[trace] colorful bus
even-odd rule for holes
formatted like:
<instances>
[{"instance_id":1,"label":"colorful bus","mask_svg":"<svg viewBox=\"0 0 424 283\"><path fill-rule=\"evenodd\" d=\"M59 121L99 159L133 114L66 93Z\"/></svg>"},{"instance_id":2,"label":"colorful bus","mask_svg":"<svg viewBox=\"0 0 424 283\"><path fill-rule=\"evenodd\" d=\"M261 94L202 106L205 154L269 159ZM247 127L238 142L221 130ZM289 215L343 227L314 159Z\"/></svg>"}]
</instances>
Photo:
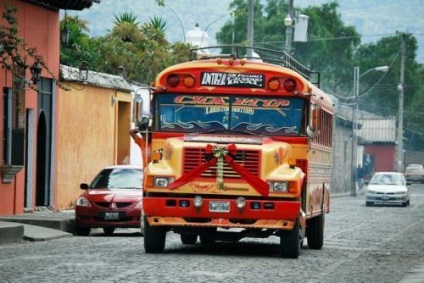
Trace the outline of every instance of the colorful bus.
<instances>
[{"instance_id":1,"label":"colorful bus","mask_svg":"<svg viewBox=\"0 0 424 283\"><path fill-rule=\"evenodd\" d=\"M321 249L323 245L325 213L329 212L329 202L332 162L332 134L333 104L329 96L320 89L318 81L312 82L313 73L284 52L255 48L255 58L245 57L246 47L233 46L233 54L212 54L202 49L192 50L192 61L171 66L160 73L151 87L151 118L142 117L140 98L135 99L134 119L140 131L148 133L145 137L151 149L150 161L145 168L142 227L144 231L144 247L147 254L164 252L167 232L179 233L182 244L209 244L221 241L238 241L244 237L263 238L275 236L279 238L278 251L281 257L298 258L305 237L309 248Z\"/></svg>"}]
</instances>

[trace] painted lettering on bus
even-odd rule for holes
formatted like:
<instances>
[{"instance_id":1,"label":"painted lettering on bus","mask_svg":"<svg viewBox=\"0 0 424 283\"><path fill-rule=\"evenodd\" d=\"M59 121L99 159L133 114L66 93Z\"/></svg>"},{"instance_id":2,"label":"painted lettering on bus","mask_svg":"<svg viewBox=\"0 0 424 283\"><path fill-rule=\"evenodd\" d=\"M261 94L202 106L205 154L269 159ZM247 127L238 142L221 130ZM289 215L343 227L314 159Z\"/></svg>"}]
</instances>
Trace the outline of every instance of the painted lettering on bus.
<instances>
[{"instance_id":1,"label":"painted lettering on bus","mask_svg":"<svg viewBox=\"0 0 424 283\"><path fill-rule=\"evenodd\" d=\"M229 105L229 97L220 97L200 96L178 96L174 99L174 103L183 104L193 104L212 105Z\"/></svg>"},{"instance_id":2,"label":"painted lettering on bus","mask_svg":"<svg viewBox=\"0 0 424 283\"><path fill-rule=\"evenodd\" d=\"M236 97L234 102L231 104L234 106L255 107L259 107L276 108L284 106L286 107L290 105L290 101L283 99L272 99L250 98L244 98ZM184 104L207 105L216 105L225 106L229 105L230 97L224 97L218 96L214 97L210 96L190 96L178 96L174 99L174 103L179 104Z\"/></svg>"},{"instance_id":3,"label":"painted lettering on bus","mask_svg":"<svg viewBox=\"0 0 424 283\"><path fill-rule=\"evenodd\" d=\"M264 80L265 76L261 74L255 74L233 73L229 73L207 72L203 72L201 75L201 85L208 86L216 86L239 87L260 88L264 88Z\"/></svg>"},{"instance_id":4,"label":"painted lettering on bus","mask_svg":"<svg viewBox=\"0 0 424 283\"><path fill-rule=\"evenodd\" d=\"M258 106L273 108L276 108L282 106L287 106L291 105L289 100L279 99L265 99L253 98L255 99L249 98L236 98L236 100L233 104L233 106L253 106L251 107Z\"/></svg>"}]
</instances>

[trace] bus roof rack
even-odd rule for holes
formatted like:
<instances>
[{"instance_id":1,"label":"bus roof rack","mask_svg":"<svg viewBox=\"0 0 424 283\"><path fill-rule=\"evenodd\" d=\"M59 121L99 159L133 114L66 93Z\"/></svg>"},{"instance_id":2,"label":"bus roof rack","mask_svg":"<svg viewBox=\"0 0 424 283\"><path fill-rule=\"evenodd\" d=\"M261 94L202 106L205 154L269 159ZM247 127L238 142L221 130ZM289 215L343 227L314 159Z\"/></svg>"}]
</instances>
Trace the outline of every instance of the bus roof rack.
<instances>
[{"instance_id":1,"label":"bus roof rack","mask_svg":"<svg viewBox=\"0 0 424 283\"><path fill-rule=\"evenodd\" d=\"M276 50L258 47L250 47L239 45L220 45L218 46L212 46L190 49L190 61L197 60L204 60L222 58L245 59L255 61L259 61L273 64L288 68L295 71L308 80L318 80L317 82L311 82L319 85L319 73L313 72L296 60L289 54L283 51ZM251 56L247 57L250 51ZM223 52L227 52L230 51L230 53L220 53Z\"/></svg>"}]
</instances>

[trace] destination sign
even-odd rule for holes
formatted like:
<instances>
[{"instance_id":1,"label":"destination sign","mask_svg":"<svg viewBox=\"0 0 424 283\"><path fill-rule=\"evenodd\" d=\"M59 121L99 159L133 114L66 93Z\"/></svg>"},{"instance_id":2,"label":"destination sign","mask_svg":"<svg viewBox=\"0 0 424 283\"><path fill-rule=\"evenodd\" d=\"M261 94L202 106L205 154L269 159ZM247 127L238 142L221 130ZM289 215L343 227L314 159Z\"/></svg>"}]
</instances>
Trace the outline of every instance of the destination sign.
<instances>
[{"instance_id":1,"label":"destination sign","mask_svg":"<svg viewBox=\"0 0 424 283\"><path fill-rule=\"evenodd\" d=\"M265 76L260 74L231 73L204 72L201 72L201 86L216 86L235 87L258 88L264 88Z\"/></svg>"}]
</instances>

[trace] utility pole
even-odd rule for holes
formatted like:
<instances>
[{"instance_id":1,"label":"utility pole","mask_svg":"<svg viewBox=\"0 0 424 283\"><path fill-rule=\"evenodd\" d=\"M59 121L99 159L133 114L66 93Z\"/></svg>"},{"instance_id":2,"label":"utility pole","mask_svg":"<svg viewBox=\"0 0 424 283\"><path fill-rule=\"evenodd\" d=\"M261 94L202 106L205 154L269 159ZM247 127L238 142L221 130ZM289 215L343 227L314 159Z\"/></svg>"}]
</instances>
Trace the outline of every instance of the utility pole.
<instances>
[{"instance_id":1,"label":"utility pole","mask_svg":"<svg viewBox=\"0 0 424 283\"><path fill-rule=\"evenodd\" d=\"M248 12L247 31L247 44L249 48L247 48L247 56L248 58L252 58L253 56L253 43L254 33L253 29L254 15L254 4L253 0L249 0L248 7Z\"/></svg>"},{"instance_id":2,"label":"utility pole","mask_svg":"<svg viewBox=\"0 0 424 283\"><path fill-rule=\"evenodd\" d=\"M398 85L399 97L398 121L397 150L397 171L402 173L403 169L403 111L404 89L404 75L405 61L406 43L405 34L402 34L401 53L401 60L400 77L400 81Z\"/></svg>"},{"instance_id":3,"label":"utility pole","mask_svg":"<svg viewBox=\"0 0 424 283\"><path fill-rule=\"evenodd\" d=\"M358 66L354 68L354 80L353 78L354 86L354 92L355 108L352 109L353 113L352 114L352 147L351 154L352 160L351 185L351 189L350 196L356 196L356 187L357 171L356 173L357 165L357 145L358 141L357 136L357 119L359 99L359 68Z\"/></svg>"}]
</instances>

